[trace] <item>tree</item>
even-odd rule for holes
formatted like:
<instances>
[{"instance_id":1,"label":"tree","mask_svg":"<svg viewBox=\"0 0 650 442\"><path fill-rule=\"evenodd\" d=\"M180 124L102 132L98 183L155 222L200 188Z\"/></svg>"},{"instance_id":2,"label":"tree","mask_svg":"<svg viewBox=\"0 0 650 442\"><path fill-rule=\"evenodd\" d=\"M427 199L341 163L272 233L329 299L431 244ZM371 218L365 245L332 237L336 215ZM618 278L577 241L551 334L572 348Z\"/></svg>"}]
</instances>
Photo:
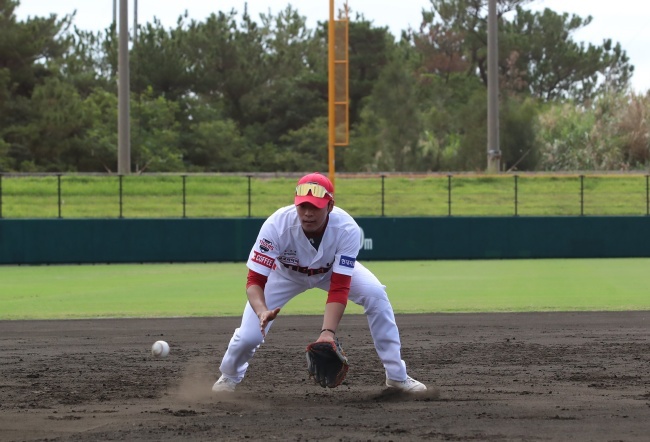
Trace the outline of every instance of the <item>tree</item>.
<instances>
[{"instance_id":1,"label":"tree","mask_svg":"<svg viewBox=\"0 0 650 442\"><path fill-rule=\"evenodd\" d=\"M32 104L32 96L37 88L44 85L49 79L57 76L57 62L69 47L70 41L61 34L70 26L73 16L66 16L59 20L55 14L45 18L34 17L22 22L18 22L14 13L20 2L12 0L0 0L0 95L3 99L0 103L0 136L3 140L2 145L8 156L2 163L7 167L20 170L23 166L30 169L34 167L35 162L45 163L47 159L40 160L34 157L33 135L27 127L33 128L34 121L48 119L41 113L49 111Z\"/></svg>"},{"instance_id":2,"label":"tree","mask_svg":"<svg viewBox=\"0 0 650 442\"><path fill-rule=\"evenodd\" d=\"M433 13L423 12L424 19L419 31L407 33L405 38L412 41L414 54L418 55L413 67L417 74L425 76L435 75L449 81L451 75L469 71L470 63L467 56L464 52L464 32L453 29L446 29L441 23L433 23Z\"/></svg>"},{"instance_id":3,"label":"tree","mask_svg":"<svg viewBox=\"0 0 650 442\"><path fill-rule=\"evenodd\" d=\"M85 154L83 158L84 162L80 167L80 171L117 172L118 120L118 99L115 93L98 88L92 91L84 101L84 112L93 123L87 129L85 135Z\"/></svg>"},{"instance_id":4,"label":"tree","mask_svg":"<svg viewBox=\"0 0 650 442\"><path fill-rule=\"evenodd\" d=\"M625 52L619 45L606 38L601 46L578 44L572 40L571 35L591 22L591 17L584 18L574 15L558 14L547 8L542 12L532 12L522 7L533 0L498 0L499 45L499 71L502 85L517 92L525 92L545 100L560 98L573 98L583 101L595 97L603 87L620 91L627 88L633 69ZM430 29L427 33L443 38L447 37L451 41L436 44L442 48L449 47L455 50L450 55L467 62L467 72L471 75L478 75L487 86L487 0L430 0L432 10L422 14ZM415 33L416 42L422 42L427 32Z\"/></svg>"},{"instance_id":5,"label":"tree","mask_svg":"<svg viewBox=\"0 0 650 442\"><path fill-rule=\"evenodd\" d=\"M60 75L76 87L81 97L87 97L98 88L117 93L117 75L118 41L114 26L99 32L92 32L81 30L75 27L73 32L68 34L71 44L69 49L63 55L59 67Z\"/></svg>"},{"instance_id":6,"label":"tree","mask_svg":"<svg viewBox=\"0 0 650 442\"><path fill-rule=\"evenodd\" d=\"M395 48L394 38L386 27L376 27L362 16L357 16L356 20L349 22L349 39L350 101L350 124L355 125L359 120L361 110L364 104L364 99L371 94L384 69L391 61L392 54Z\"/></svg>"},{"instance_id":7,"label":"tree","mask_svg":"<svg viewBox=\"0 0 650 442\"><path fill-rule=\"evenodd\" d=\"M191 116L187 130L182 134L183 158L187 166L191 170L214 172L235 172L245 170L249 170L254 162L254 151L242 135L236 123L231 119L225 118L219 110L213 106L202 104L198 99L190 102L188 110Z\"/></svg>"},{"instance_id":8,"label":"tree","mask_svg":"<svg viewBox=\"0 0 650 442\"><path fill-rule=\"evenodd\" d=\"M418 77L418 90L419 106L422 110L423 129L421 133L419 142L423 149L430 152L430 169L436 171L474 170L483 168L486 156L487 99L485 88L477 77L456 73L449 73L448 75L424 74ZM471 145L471 140L476 140L475 144Z\"/></svg>"},{"instance_id":9,"label":"tree","mask_svg":"<svg viewBox=\"0 0 650 442\"><path fill-rule=\"evenodd\" d=\"M242 18L241 28L237 23L235 10L228 14L220 13L211 15L202 23L191 21L188 27L186 43L183 48L192 62L189 67L194 76L194 85L193 92L208 102L222 104L225 114L240 124L246 124L242 107L244 97L263 83L267 77L267 59L263 47L263 36L258 26L245 11Z\"/></svg>"},{"instance_id":10,"label":"tree","mask_svg":"<svg viewBox=\"0 0 650 442\"><path fill-rule=\"evenodd\" d=\"M23 22L17 22L14 12L19 5L19 1L11 0L0 0L0 69L8 69L10 73L9 85L13 94L25 97L29 97L37 84L41 83L44 78L52 76L56 73L56 69L52 69L51 63L61 58L70 45L69 39L61 35L70 25L74 15L65 16L60 20L54 14L47 18L35 17L30 18Z\"/></svg>"},{"instance_id":11,"label":"tree","mask_svg":"<svg viewBox=\"0 0 650 442\"><path fill-rule=\"evenodd\" d=\"M131 148L132 162L136 172L173 172L182 171L184 167L180 145L179 124L176 120L178 112L178 103L161 96L155 96L150 88L142 94L132 96L131 107L132 111L131 120Z\"/></svg>"},{"instance_id":12,"label":"tree","mask_svg":"<svg viewBox=\"0 0 650 442\"><path fill-rule=\"evenodd\" d=\"M539 144L536 139L536 128L540 107L534 98L524 96L508 95L502 101L502 106L500 112L500 146L502 154L501 162L505 170L535 171L539 163Z\"/></svg>"},{"instance_id":13,"label":"tree","mask_svg":"<svg viewBox=\"0 0 650 442\"><path fill-rule=\"evenodd\" d=\"M502 45L506 63L502 57L501 66L502 75L506 77L520 77L519 85L534 96L547 100L559 98L574 98L582 102L593 98L605 89L616 91L626 91L634 69L629 63L629 59L619 43L614 44L611 39L604 39L602 46L574 42L571 38L571 34L591 23L592 17L583 18L565 13L560 15L547 8L541 13L528 11L518 6L514 20L510 21L502 20L504 41Z\"/></svg>"},{"instance_id":14,"label":"tree","mask_svg":"<svg viewBox=\"0 0 650 442\"><path fill-rule=\"evenodd\" d=\"M134 42L130 57L132 91L138 94L150 92L156 96L162 96L167 100L178 101L193 91L196 81L197 72L192 69L191 53L187 51L187 33L183 15L178 20L175 28L166 30L158 19L154 19L153 23L148 23L139 29L138 40Z\"/></svg>"},{"instance_id":15,"label":"tree","mask_svg":"<svg viewBox=\"0 0 650 442\"><path fill-rule=\"evenodd\" d=\"M263 36L263 47L266 71L263 75L264 80L242 97L243 123L246 127L247 138L254 144L274 143L281 148L280 138L292 131L296 131L310 124L314 119L327 114L327 98L323 91L327 89L326 60L326 53L320 42L312 37L311 32L306 28L306 18L301 16L289 6L275 17L262 14L260 31Z\"/></svg>"},{"instance_id":16,"label":"tree","mask_svg":"<svg viewBox=\"0 0 650 442\"><path fill-rule=\"evenodd\" d=\"M357 137L351 145L350 150L358 149L366 153L365 164L356 164L356 168L363 170L404 171L411 170L426 170L426 166L421 161L421 157L418 148L418 141L421 128L421 119L417 103L415 78L405 69L405 65L399 57L395 57L391 63L383 70L362 113L361 120L357 133ZM355 154L357 162L359 157Z\"/></svg>"},{"instance_id":17,"label":"tree","mask_svg":"<svg viewBox=\"0 0 650 442\"><path fill-rule=\"evenodd\" d=\"M89 115L84 112L83 102L77 91L72 85L55 77L46 80L42 85L36 86L31 102L33 118L24 128L22 139L30 153L31 160L39 170L50 171L78 171L86 153L83 138L87 127L91 126L93 122L89 119Z\"/></svg>"},{"instance_id":18,"label":"tree","mask_svg":"<svg viewBox=\"0 0 650 442\"><path fill-rule=\"evenodd\" d=\"M283 148L280 154L276 159L277 164L276 168L271 170L278 170L277 167L282 167L286 170L291 171L305 171L310 170L323 171L328 169L328 153L327 149L328 133L327 117L318 117L308 124L296 130L289 131L287 134L282 136L279 142Z\"/></svg>"}]
</instances>

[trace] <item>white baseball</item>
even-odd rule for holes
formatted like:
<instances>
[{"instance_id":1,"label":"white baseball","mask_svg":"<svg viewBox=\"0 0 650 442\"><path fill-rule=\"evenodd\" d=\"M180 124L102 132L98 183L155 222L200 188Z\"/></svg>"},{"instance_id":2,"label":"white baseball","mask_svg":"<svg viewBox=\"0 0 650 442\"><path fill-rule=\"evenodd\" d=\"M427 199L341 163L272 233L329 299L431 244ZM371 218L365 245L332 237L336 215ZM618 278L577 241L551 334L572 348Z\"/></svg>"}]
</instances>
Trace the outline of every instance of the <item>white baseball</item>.
<instances>
[{"instance_id":1,"label":"white baseball","mask_svg":"<svg viewBox=\"0 0 650 442\"><path fill-rule=\"evenodd\" d=\"M170 348L168 343L164 341L160 340L154 343L152 347L152 355L156 357L167 357L170 351Z\"/></svg>"}]
</instances>

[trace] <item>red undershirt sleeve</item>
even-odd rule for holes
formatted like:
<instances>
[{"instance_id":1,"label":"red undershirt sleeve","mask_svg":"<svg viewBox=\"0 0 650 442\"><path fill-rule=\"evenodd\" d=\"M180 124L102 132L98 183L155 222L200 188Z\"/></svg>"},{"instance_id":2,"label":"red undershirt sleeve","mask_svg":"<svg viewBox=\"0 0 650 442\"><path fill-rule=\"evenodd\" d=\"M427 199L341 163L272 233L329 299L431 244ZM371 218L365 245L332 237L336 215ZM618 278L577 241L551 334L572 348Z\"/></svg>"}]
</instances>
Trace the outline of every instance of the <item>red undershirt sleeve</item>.
<instances>
[{"instance_id":1,"label":"red undershirt sleeve","mask_svg":"<svg viewBox=\"0 0 650 442\"><path fill-rule=\"evenodd\" d=\"M265 287L265 285L267 281L268 277L249 269L249 271L247 277L247 281L246 288L248 289L250 286L255 285L260 286L263 290Z\"/></svg>"},{"instance_id":2,"label":"red undershirt sleeve","mask_svg":"<svg viewBox=\"0 0 650 442\"><path fill-rule=\"evenodd\" d=\"M333 272L331 277L330 288L328 294L327 303L335 302L347 305L348 296L351 282L351 276L341 274Z\"/></svg>"}]
</instances>

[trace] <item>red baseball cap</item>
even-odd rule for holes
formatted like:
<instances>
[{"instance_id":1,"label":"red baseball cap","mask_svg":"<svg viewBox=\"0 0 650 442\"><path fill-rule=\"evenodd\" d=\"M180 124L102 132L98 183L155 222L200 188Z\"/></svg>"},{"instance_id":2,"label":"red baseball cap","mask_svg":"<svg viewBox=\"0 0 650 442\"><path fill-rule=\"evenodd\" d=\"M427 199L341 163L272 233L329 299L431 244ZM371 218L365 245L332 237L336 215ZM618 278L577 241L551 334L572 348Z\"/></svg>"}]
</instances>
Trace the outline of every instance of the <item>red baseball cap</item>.
<instances>
[{"instance_id":1,"label":"red baseball cap","mask_svg":"<svg viewBox=\"0 0 650 442\"><path fill-rule=\"evenodd\" d=\"M328 203L334 199L334 188L332 183L325 175L318 173L312 173L302 177L297 183L294 202L296 206L305 203L309 203L321 209L327 206Z\"/></svg>"}]
</instances>

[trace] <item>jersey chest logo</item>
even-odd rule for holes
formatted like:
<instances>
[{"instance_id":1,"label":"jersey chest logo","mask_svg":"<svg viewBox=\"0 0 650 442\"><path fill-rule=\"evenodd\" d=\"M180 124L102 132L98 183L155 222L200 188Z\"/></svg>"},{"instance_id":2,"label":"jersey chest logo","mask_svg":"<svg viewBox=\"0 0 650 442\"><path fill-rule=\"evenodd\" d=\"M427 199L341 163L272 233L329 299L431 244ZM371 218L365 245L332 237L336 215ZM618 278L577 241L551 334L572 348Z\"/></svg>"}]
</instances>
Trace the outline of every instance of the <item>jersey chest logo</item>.
<instances>
[{"instance_id":1,"label":"jersey chest logo","mask_svg":"<svg viewBox=\"0 0 650 442\"><path fill-rule=\"evenodd\" d=\"M289 250L285 250L278 258L278 262L279 261L284 264L293 265L297 265L299 264L299 260L297 256L297 252L295 250L287 249Z\"/></svg>"}]
</instances>

